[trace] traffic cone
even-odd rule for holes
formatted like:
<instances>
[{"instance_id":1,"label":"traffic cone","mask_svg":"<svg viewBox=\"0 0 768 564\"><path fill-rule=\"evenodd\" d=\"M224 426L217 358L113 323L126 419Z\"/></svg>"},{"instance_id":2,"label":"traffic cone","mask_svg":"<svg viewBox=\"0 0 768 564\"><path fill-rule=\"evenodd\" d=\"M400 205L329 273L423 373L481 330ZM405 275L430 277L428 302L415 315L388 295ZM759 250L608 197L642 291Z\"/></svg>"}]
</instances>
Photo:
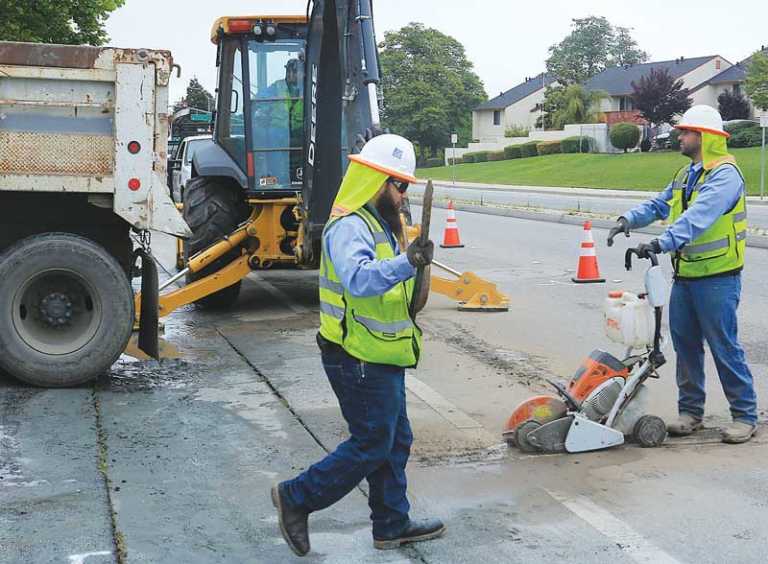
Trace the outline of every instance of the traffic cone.
<instances>
[{"instance_id":1,"label":"traffic cone","mask_svg":"<svg viewBox=\"0 0 768 564\"><path fill-rule=\"evenodd\" d=\"M592 236L591 229L592 226L591 221L585 221L583 228L584 229L576 277L571 278L574 283L602 283L606 280L600 277L595 248L595 244Z\"/></svg>"},{"instance_id":2,"label":"traffic cone","mask_svg":"<svg viewBox=\"0 0 768 564\"><path fill-rule=\"evenodd\" d=\"M458 227L456 221L455 212L452 201L449 200L448 207L448 217L446 223L443 242L440 246L443 248L459 248L464 247L460 240Z\"/></svg>"}]
</instances>

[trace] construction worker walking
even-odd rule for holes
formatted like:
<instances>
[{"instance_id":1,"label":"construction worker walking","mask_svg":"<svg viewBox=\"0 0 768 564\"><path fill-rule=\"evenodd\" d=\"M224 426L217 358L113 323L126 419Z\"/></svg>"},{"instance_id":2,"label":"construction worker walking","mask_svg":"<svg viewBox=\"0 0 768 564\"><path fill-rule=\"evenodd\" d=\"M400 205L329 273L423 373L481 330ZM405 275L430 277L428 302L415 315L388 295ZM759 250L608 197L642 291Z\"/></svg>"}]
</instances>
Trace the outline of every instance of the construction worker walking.
<instances>
[{"instance_id":1,"label":"construction worker walking","mask_svg":"<svg viewBox=\"0 0 768 564\"><path fill-rule=\"evenodd\" d=\"M401 254L402 230L400 207L409 183L414 181L415 156L412 144L401 136L386 134L372 138L359 154L349 156L351 162L338 193L323 235L319 282L321 327L317 337L325 372L336 395L351 436L334 451L296 477L273 486L272 495L283 537L294 552L302 557L309 552L308 514L332 505L354 489L364 477L368 482L374 545L378 549L396 548L405 543L431 539L441 535L446 529L440 520L411 521L409 515L405 469L413 438L406 410L404 368L417 365L421 350L421 332L409 312L416 268L431 263L434 245L431 241L413 243Z\"/></svg>"},{"instance_id":2,"label":"construction worker walking","mask_svg":"<svg viewBox=\"0 0 768 564\"><path fill-rule=\"evenodd\" d=\"M679 418L667 428L672 435L688 435L701 428L705 402L704 339L708 344L715 362L722 387L729 402L733 422L722 431L722 440L727 443L747 442L755 434L757 421L757 403L752 374L746 362L744 351L738 340L736 314L741 292L741 271L744 265L747 226L745 182L733 156L727 153L726 139L730 136L724 131L721 115L711 106L697 105L685 112L678 125L680 149L692 162L678 171L670 184L656 197L625 213L609 233L608 246L612 245L614 236L622 232L628 237L631 229L647 225L657 220L670 218L670 225L660 237L640 246L641 252L671 253L675 279L671 294L669 314L672 339L677 358L676 378L679 390L678 403Z\"/></svg>"}]
</instances>

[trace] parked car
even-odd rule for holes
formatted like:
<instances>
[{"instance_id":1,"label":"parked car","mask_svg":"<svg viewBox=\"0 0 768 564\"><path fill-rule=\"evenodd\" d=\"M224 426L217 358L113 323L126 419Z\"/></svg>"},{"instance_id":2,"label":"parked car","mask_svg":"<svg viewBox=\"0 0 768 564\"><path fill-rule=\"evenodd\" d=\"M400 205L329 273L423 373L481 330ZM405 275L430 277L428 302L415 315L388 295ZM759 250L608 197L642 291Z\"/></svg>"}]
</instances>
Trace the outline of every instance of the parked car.
<instances>
[{"instance_id":1,"label":"parked car","mask_svg":"<svg viewBox=\"0 0 768 564\"><path fill-rule=\"evenodd\" d=\"M192 159L195 153L202 148L212 143L212 139L211 135L201 135L199 136L191 136L183 139L177 150L175 157L169 163L169 167L172 171L171 176L171 187L173 199L177 203L182 203L184 191L188 182L191 177L192 167Z\"/></svg>"}]
</instances>

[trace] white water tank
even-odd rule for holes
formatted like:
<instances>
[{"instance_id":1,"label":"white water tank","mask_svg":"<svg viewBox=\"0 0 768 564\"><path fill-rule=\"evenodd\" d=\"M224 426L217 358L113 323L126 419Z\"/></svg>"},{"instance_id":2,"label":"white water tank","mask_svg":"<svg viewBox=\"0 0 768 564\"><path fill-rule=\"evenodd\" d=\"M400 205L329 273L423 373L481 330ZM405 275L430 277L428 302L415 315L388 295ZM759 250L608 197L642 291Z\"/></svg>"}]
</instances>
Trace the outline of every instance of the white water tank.
<instances>
[{"instance_id":1,"label":"white water tank","mask_svg":"<svg viewBox=\"0 0 768 564\"><path fill-rule=\"evenodd\" d=\"M614 291L609 293L604 305L604 324L606 335L613 341L634 348L642 348L653 344L655 322L653 309L647 300L633 293L624 291Z\"/></svg>"}]
</instances>

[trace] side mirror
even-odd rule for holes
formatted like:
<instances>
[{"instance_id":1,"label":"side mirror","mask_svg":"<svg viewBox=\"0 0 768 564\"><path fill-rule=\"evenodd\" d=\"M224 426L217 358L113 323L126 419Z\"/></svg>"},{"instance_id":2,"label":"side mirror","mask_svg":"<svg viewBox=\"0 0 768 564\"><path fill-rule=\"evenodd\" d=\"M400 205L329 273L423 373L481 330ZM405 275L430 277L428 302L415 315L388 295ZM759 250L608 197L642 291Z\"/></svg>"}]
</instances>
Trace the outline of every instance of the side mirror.
<instances>
[{"instance_id":1,"label":"side mirror","mask_svg":"<svg viewBox=\"0 0 768 564\"><path fill-rule=\"evenodd\" d=\"M182 160L180 159L173 159L169 161L169 165L170 170L175 171L181 170L182 166Z\"/></svg>"}]
</instances>

